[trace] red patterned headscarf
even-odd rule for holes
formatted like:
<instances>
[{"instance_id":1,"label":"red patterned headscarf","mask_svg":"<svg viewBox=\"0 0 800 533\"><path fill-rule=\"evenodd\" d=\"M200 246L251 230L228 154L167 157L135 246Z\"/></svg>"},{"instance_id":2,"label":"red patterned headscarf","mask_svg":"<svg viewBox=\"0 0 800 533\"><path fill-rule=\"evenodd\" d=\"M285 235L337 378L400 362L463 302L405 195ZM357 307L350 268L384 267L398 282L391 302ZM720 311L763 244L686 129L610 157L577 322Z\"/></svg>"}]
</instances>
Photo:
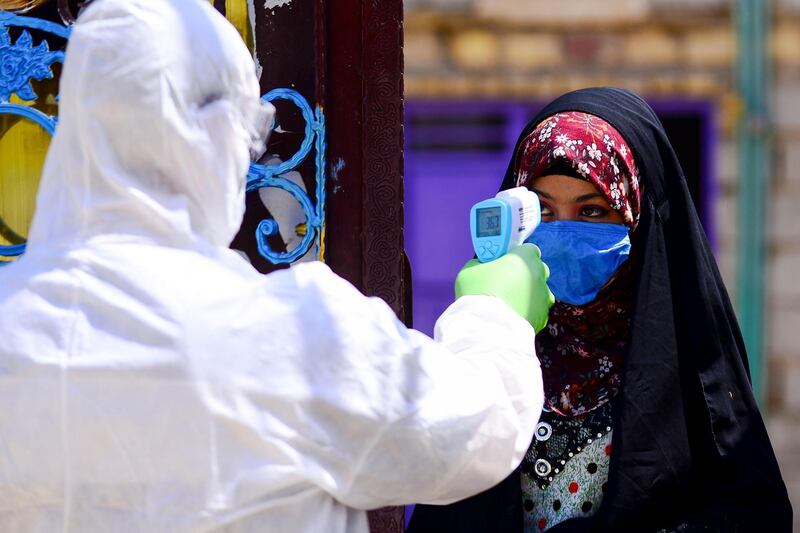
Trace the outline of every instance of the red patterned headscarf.
<instances>
[{"instance_id":1,"label":"red patterned headscarf","mask_svg":"<svg viewBox=\"0 0 800 533\"><path fill-rule=\"evenodd\" d=\"M540 123L523 142L517 156L517 186L530 186L535 178L545 175L546 171L559 162L568 163L577 174L595 186L604 196L610 207L621 214L626 225L635 230L640 212L640 185L634 157L623 137L607 122L593 115L581 112L565 112L551 116Z\"/></svg>"},{"instance_id":2,"label":"red patterned headscarf","mask_svg":"<svg viewBox=\"0 0 800 533\"><path fill-rule=\"evenodd\" d=\"M542 365L547 407L569 418L581 416L613 399L619 389L622 364L630 322L632 303L632 260L628 260L601 290L594 301L582 306L558 302L551 308L548 326L536 336L537 352ZM568 167L571 175L592 183L605 198L610 207L621 214L626 225L634 231L639 221L641 195L639 177L634 157L623 137L607 122L593 115L581 112L563 112L545 119L523 141L516 155L517 185L531 187L536 178L549 174L552 169Z\"/></svg>"}]
</instances>

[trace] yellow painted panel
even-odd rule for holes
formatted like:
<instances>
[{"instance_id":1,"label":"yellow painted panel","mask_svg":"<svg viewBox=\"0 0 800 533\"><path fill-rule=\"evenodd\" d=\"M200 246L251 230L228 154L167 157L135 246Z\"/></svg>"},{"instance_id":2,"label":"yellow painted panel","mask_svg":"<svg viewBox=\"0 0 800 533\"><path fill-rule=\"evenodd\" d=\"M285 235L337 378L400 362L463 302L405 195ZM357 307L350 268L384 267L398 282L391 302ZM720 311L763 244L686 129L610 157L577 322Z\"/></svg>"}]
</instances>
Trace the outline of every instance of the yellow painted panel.
<instances>
[{"instance_id":1,"label":"yellow painted panel","mask_svg":"<svg viewBox=\"0 0 800 533\"><path fill-rule=\"evenodd\" d=\"M35 199L46 153L50 140L50 135L37 124L21 117L4 114L0 116L0 245L21 244L27 237L35 206Z\"/></svg>"},{"instance_id":2,"label":"yellow painted panel","mask_svg":"<svg viewBox=\"0 0 800 533\"><path fill-rule=\"evenodd\" d=\"M254 46L254 41L251 23L248 11L247 0L226 0L226 14L227 18L234 26L240 34L252 53Z\"/></svg>"}]
</instances>

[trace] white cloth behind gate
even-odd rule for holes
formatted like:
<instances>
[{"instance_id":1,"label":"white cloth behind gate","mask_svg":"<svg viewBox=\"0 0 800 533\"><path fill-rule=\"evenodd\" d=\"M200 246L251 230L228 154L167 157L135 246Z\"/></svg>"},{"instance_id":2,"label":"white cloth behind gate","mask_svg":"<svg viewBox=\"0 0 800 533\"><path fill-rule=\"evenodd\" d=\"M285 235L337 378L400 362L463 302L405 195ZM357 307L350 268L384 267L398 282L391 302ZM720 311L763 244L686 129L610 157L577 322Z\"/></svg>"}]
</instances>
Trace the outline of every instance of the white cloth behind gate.
<instances>
[{"instance_id":1,"label":"white cloth behind gate","mask_svg":"<svg viewBox=\"0 0 800 533\"><path fill-rule=\"evenodd\" d=\"M319 262L262 277L227 246L241 221L248 151L265 133L253 63L235 30L204 2L193 0L100 0L89 6L74 29L61 82L60 122L47 159L27 255L0 274L0 532L164 532L213 531L257 532L366 532L365 509L417 501L444 503L467 496L500 481L523 459L542 405L541 374L533 349L533 329L498 299L476 296L460 299L439 319L436 342L401 325L382 301L365 297Z\"/></svg>"}]
</instances>

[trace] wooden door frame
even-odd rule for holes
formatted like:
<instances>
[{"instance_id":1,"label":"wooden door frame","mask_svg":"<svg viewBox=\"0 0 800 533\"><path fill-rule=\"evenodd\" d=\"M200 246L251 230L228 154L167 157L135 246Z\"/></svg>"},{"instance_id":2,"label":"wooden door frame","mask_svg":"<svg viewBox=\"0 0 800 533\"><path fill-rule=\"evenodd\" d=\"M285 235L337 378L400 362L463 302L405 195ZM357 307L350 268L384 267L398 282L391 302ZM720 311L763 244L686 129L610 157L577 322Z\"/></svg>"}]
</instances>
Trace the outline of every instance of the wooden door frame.
<instances>
[{"instance_id":1,"label":"wooden door frame","mask_svg":"<svg viewBox=\"0 0 800 533\"><path fill-rule=\"evenodd\" d=\"M328 126L328 189L326 247L326 261L333 269L368 295L383 298L401 318L406 319L409 309L407 294L410 287L404 254L403 227L403 21L402 0L334 0L325 2L325 55L325 109Z\"/></svg>"},{"instance_id":2,"label":"wooden door frame","mask_svg":"<svg viewBox=\"0 0 800 533\"><path fill-rule=\"evenodd\" d=\"M403 0L319 0L325 4L324 34L325 74L325 110L328 127L328 191L325 259L335 272L347 279L367 295L382 297L401 319L410 324L410 270L404 252L403 221ZM371 533L401 533L404 529L403 507L392 507L369 512Z\"/></svg>"}]
</instances>

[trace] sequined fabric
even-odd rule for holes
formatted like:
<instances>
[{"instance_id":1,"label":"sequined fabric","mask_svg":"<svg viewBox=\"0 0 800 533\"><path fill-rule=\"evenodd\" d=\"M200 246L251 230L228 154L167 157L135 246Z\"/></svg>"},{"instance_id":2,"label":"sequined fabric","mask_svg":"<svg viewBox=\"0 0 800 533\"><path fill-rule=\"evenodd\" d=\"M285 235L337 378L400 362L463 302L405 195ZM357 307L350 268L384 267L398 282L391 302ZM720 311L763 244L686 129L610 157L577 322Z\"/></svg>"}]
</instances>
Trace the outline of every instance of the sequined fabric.
<instances>
[{"instance_id":1,"label":"sequined fabric","mask_svg":"<svg viewBox=\"0 0 800 533\"><path fill-rule=\"evenodd\" d=\"M602 502L610 461L612 428L611 403L606 404L582 417L567 418L549 410L543 412L535 433L535 439L521 466L521 479L524 515L524 531L536 533L547 530L570 518L593 516Z\"/></svg>"}]
</instances>

